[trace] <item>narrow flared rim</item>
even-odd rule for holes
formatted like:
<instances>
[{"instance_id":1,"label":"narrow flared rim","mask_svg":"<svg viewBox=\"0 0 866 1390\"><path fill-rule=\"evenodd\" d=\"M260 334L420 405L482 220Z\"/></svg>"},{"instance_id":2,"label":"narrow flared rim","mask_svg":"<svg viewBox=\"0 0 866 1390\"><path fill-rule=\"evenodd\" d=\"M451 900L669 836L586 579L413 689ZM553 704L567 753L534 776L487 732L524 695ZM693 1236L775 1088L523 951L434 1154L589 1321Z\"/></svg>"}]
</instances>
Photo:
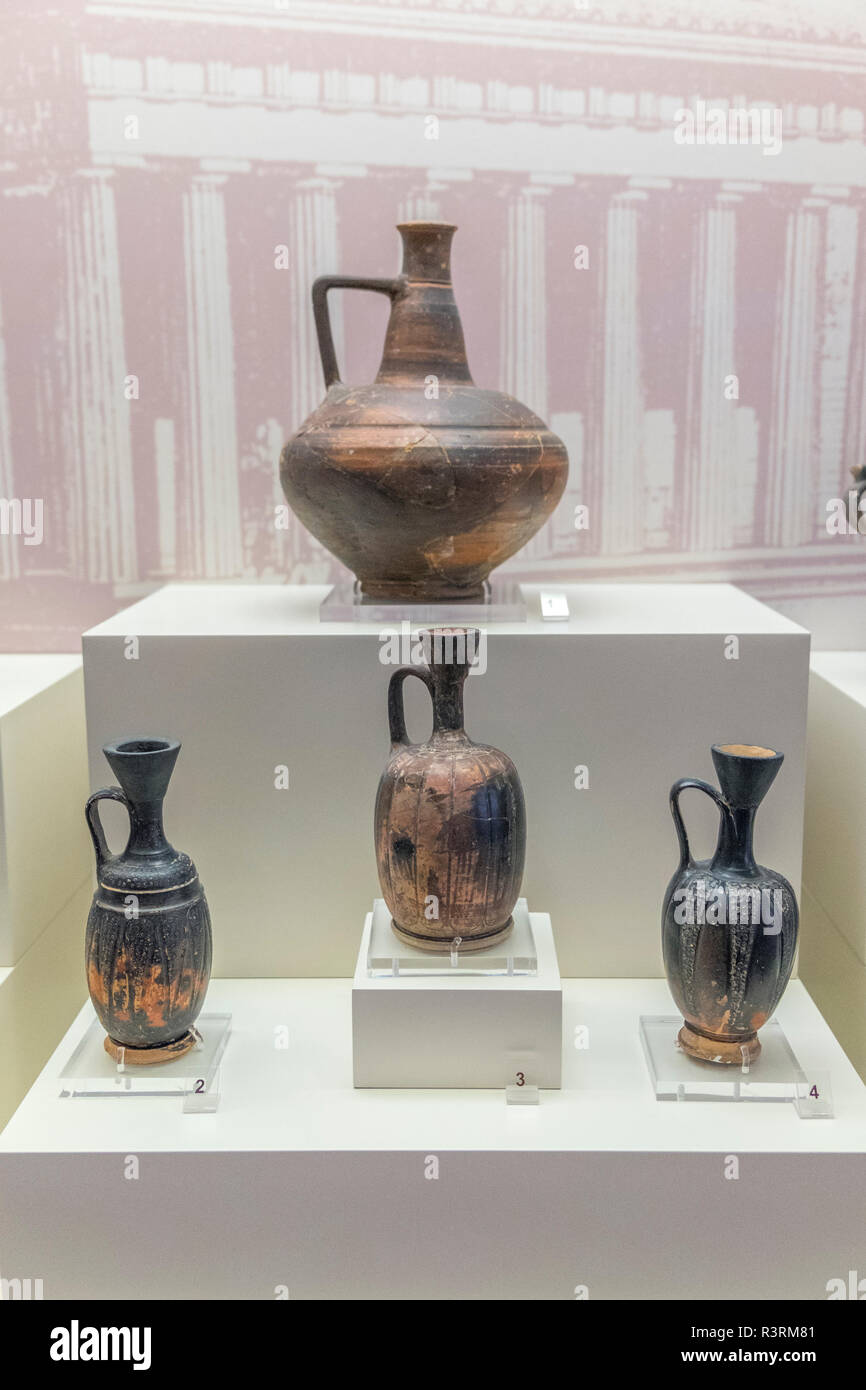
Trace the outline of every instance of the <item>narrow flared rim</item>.
<instances>
[{"instance_id":1,"label":"narrow flared rim","mask_svg":"<svg viewBox=\"0 0 866 1390\"><path fill-rule=\"evenodd\" d=\"M445 221L422 219L398 222L396 225L398 231L407 230L418 230L422 229L432 231L447 231L456 232L458 228L457 224L453 224Z\"/></svg>"},{"instance_id":2,"label":"narrow flared rim","mask_svg":"<svg viewBox=\"0 0 866 1390\"><path fill-rule=\"evenodd\" d=\"M140 758L144 756L162 754L180 749L181 745L179 740L160 737L139 735L122 738L102 746L104 754L122 758L131 757Z\"/></svg>"},{"instance_id":3,"label":"narrow flared rim","mask_svg":"<svg viewBox=\"0 0 866 1390\"><path fill-rule=\"evenodd\" d=\"M734 758L756 761L767 761L777 759L782 759L784 755L780 751L761 745L734 743L712 745L712 751Z\"/></svg>"}]
</instances>

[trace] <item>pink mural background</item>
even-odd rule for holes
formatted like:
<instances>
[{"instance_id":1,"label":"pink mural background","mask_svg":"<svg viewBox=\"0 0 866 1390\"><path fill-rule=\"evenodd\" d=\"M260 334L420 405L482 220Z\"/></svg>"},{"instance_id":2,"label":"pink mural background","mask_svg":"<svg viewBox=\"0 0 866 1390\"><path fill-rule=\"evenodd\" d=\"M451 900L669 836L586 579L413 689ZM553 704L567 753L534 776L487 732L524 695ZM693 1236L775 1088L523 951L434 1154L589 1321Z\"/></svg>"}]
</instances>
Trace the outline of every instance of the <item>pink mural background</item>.
<instances>
[{"instance_id":1,"label":"pink mural background","mask_svg":"<svg viewBox=\"0 0 866 1390\"><path fill-rule=\"evenodd\" d=\"M859 624L866 584L866 537L827 534L827 500L848 495L852 470L866 465L866 271L864 259L866 16L856 0L611 0L460 0L390 4L247 0L5 4L0 49L0 499L43 502L42 542L0 533L0 622L6 650L77 650L80 631L170 578L324 582L340 568L297 522L276 528L278 449L323 395L308 293L317 273L392 275L398 258L397 220L430 216L456 222L454 278L475 381L512 391L551 422L571 452L570 488L550 523L507 568L519 578L733 580L767 601ZM345 379L373 377L387 309L375 296L333 296ZM678 142L678 111L711 109L777 112L782 144ZM589 528L574 529L575 506L588 507Z\"/></svg>"}]
</instances>

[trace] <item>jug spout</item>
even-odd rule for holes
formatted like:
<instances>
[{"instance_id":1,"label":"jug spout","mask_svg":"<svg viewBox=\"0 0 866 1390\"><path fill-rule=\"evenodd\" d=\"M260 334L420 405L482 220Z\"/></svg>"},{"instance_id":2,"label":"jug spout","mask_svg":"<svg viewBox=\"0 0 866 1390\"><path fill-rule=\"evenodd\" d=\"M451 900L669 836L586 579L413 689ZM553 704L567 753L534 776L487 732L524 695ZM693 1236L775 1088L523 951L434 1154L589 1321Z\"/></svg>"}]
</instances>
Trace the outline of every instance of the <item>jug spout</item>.
<instances>
[{"instance_id":1,"label":"jug spout","mask_svg":"<svg viewBox=\"0 0 866 1390\"><path fill-rule=\"evenodd\" d=\"M456 227L452 224L437 222L407 222L398 226L403 245L403 291L393 299L381 364L377 377L377 383L412 384L438 391L439 385L457 384L472 385L461 322L451 283L451 243Z\"/></svg>"},{"instance_id":2,"label":"jug spout","mask_svg":"<svg viewBox=\"0 0 866 1390\"><path fill-rule=\"evenodd\" d=\"M454 224L432 221L408 221L397 226L403 245L403 258L402 273L408 280L436 284L451 285L451 244L457 228Z\"/></svg>"},{"instance_id":3,"label":"jug spout","mask_svg":"<svg viewBox=\"0 0 866 1390\"><path fill-rule=\"evenodd\" d=\"M713 746L711 751L724 801L730 809L730 815L721 819L718 844L713 861L714 868L755 876L758 870L753 851L754 823L757 809L774 781L783 760L783 753L757 745L727 744Z\"/></svg>"},{"instance_id":4,"label":"jug spout","mask_svg":"<svg viewBox=\"0 0 866 1390\"><path fill-rule=\"evenodd\" d=\"M430 672L434 719L434 732L459 732L463 730L463 688L471 667L478 661L481 637L480 630L472 628L434 628L421 632L422 648Z\"/></svg>"},{"instance_id":5,"label":"jug spout","mask_svg":"<svg viewBox=\"0 0 866 1390\"><path fill-rule=\"evenodd\" d=\"M160 738L133 738L106 745L102 750L128 801L130 820L130 836L125 853L151 855L163 853L168 846L163 827L163 803L181 746L179 741Z\"/></svg>"},{"instance_id":6,"label":"jug spout","mask_svg":"<svg viewBox=\"0 0 866 1390\"><path fill-rule=\"evenodd\" d=\"M103 752L123 791L133 804L147 804L160 803L164 800L180 749L180 742L176 740L149 738L131 738L104 746Z\"/></svg>"},{"instance_id":7,"label":"jug spout","mask_svg":"<svg viewBox=\"0 0 866 1390\"><path fill-rule=\"evenodd\" d=\"M724 799L732 809L756 809L763 800L779 771L785 755L778 751L757 745L727 744L712 746L711 752L719 783Z\"/></svg>"}]
</instances>

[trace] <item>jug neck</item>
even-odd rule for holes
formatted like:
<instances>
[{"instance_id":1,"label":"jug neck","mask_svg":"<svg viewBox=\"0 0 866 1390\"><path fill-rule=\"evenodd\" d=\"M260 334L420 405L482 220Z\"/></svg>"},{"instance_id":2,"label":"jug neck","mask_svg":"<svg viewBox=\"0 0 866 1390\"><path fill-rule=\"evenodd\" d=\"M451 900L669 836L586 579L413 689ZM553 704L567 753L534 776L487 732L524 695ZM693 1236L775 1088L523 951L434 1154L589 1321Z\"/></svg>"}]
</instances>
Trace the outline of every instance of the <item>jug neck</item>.
<instances>
[{"instance_id":1,"label":"jug neck","mask_svg":"<svg viewBox=\"0 0 866 1390\"><path fill-rule=\"evenodd\" d=\"M463 330L452 287L450 262L452 238L456 229L452 224L433 222L407 222L398 227L403 243L403 292L393 301L377 383L416 385L421 389L436 389L441 384L473 384L467 361Z\"/></svg>"},{"instance_id":2,"label":"jug neck","mask_svg":"<svg viewBox=\"0 0 866 1390\"><path fill-rule=\"evenodd\" d=\"M729 807L729 814L721 817L717 846L712 862L712 868L730 871L745 875L755 875L758 871L753 852L754 821L758 807Z\"/></svg>"},{"instance_id":3,"label":"jug neck","mask_svg":"<svg viewBox=\"0 0 866 1390\"><path fill-rule=\"evenodd\" d=\"M434 734L445 734L449 733L464 734L464 711L463 690L468 668L443 667L431 668L432 679L433 728Z\"/></svg>"},{"instance_id":4,"label":"jug neck","mask_svg":"<svg viewBox=\"0 0 866 1390\"><path fill-rule=\"evenodd\" d=\"M422 643L431 680L430 684L433 708L433 734L453 734L465 737L464 722L464 685L478 650L480 635L477 629L453 629L439 628L422 633Z\"/></svg>"},{"instance_id":5,"label":"jug neck","mask_svg":"<svg viewBox=\"0 0 866 1390\"><path fill-rule=\"evenodd\" d=\"M124 794L130 818L130 832L124 856L154 856L172 851L163 830L163 805L172 773L180 748L179 741L159 738L139 738L108 745L103 750Z\"/></svg>"},{"instance_id":6,"label":"jug neck","mask_svg":"<svg viewBox=\"0 0 866 1390\"><path fill-rule=\"evenodd\" d=\"M163 818L163 800L140 802L130 805L130 833L124 853L124 857L150 857L164 854L171 849L164 833Z\"/></svg>"}]
</instances>

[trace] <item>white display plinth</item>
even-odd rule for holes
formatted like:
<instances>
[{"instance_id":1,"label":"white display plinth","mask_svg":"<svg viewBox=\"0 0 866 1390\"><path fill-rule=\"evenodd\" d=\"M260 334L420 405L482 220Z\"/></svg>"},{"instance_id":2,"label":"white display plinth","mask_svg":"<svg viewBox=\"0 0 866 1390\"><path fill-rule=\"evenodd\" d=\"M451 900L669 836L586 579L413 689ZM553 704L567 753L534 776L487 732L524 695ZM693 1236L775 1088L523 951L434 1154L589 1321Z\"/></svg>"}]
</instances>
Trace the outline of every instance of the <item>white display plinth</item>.
<instances>
[{"instance_id":1,"label":"white display plinth","mask_svg":"<svg viewBox=\"0 0 866 1390\"><path fill-rule=\"evenodd\" d=\"M82 666L76 655L0 655L0 966L14 966L92 872L90 843L85 824L83 806L88 792Z\"/></svg>"},{"instance_id":2,"label":"white display plinth","mask_svg":"<svg viewBox=\"0 0 866 1390\"><path fill-rule=\"evenodd\" d=\"M529 914L523 899L515 909L515 916L528 917L538 966L534 975L468 973L458 965L448 970L446 955L440 973L372 975L369 966L369 946L374 912L366 917L352 990L354 1085L360 1088L506 1088L520 1071L526 1084L550 1089L561 1086L562 1026L562 989L550 921L546 914ZM499 946L471 953L471 970L484 971L484 956L497 963L503 948ZM395 951L405 952L395 938Z\"/></svg>"},{"instance_id":3,"label":"white display plinth","mask_svg":"<svg viewBox=\"0 0 866 1390\"><path fill-rule=\"evenodd\" d=\"M866 967L866 850L862 841L866 823L866 652L819 652L812 656L808 737L808 791L803 872L803 881L846 939L859 960Z\"/></svg>"},{"instance_id":4,"label":"white display plinth","mask_svg":"<svg viewBox=\"0 0 866 1390\"><path fill-rule=\"evenodd\" d=\"M470 736L504 749L518 768L526 798L528 829L524 893L551 912L561 970L568 976L651 976L661 974L660 930L646 930L679 859L667 802L670 785L680 776L713 777L710 745L730 741L761 743L785 751L785 765L759 819L759 857L800 887L809 634L728 584L523 584L528 620L487 625L486 670L466 683L466 728ZM168 837L196 859L214 919L214 972L234 976L350 976L358 953L357 904L371 902L378 890L371 823L377 785L389 752L385 694L392 671L380 623L319 621L328 586L170 585L86 633L83 644L92 786L112 780L100 746L119 736L144 733L176 736L184 743L165 805ZM716 808L694 796L685 809L696 851L708 851L716 833ZM431 724L429 695L419 681L408 681L404 693L411 737L425 738ZM569 619L551 623L541 618L541 594L566 597ZM123 808L107 806L104 816L117 845L123 832Z\"/></svg>"},{"instance_id":5,"label":"white display plinth","mask_svg":"<svg viewBox=\"0 0 866 1390\"><path fill-rule=\"evenodd\" d=\"M80 657L70 655L0 655L0 1077L0 1129L12 1113L86 996L83 951L84 925L92 892L93 858L83 812L88 786L82 667Z\"/></svg>"},{"instance_id":6,"label":"white display plinth","mask_svg":"<svg viewBox=\"0 0 866 1390\"><path fill-rule=\"evenodd\" d=\"M812 655L808 733L808 760L799 969L838 1037L862 1075L866 1075L866 854L862 844L866 795L866 651L824 651Z\"/></svg>"},{"instance_id":7,"label":"white display plinth","mask_svg":"<svg viewBox=\"0 0 866 1390\"><path fill-rule=\"evenodd\" d=\"M659 1104L650 1083L638 1033L639 1015L672 1012L665 980L563 980L563 1089L543 1092L538 1106L508 1106L503 1091L359 1090L352 1087L351 980L215 980L208 989L207 1012L232 1012L232 1038L222 1063L220 1109L213 1115L184 1115L176 1097L60 1099L57 1076L93 1017L87 1004L0 1138L0 1272L8 1278L42 1277L47 1299L274 1299L280 1286L295 1300L574 1300L577 1285L596 1299L825 1299L829 1281L863 1267L863 1211L866 1207L866 1090L799 980L788 987L776 1013L804 1069L831 1075L835 1118L804 1124L791 1105ZM737 1251L728 1261L683 1259L684 1241L691 1230L707 1250ZM130 1181L130 1155L138 1159L137 1181Z\"/></svg>"}]
</instances>

